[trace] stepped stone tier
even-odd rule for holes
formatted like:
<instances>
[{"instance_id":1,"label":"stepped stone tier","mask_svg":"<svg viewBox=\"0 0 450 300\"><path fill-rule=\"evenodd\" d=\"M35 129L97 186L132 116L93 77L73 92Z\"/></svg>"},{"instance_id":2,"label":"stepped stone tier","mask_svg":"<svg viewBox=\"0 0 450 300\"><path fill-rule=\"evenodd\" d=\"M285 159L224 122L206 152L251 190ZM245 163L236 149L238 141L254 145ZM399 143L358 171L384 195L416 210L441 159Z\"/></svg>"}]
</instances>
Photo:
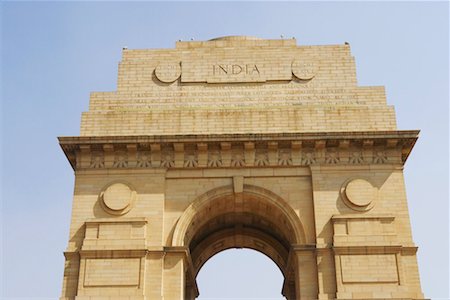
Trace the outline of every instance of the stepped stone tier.
<instances>
[{"instance_id":1,"label":"stepped stone tier","mask_svg":"<svg viewBox=\"0 0 450 300\"><path fill-rule=\"evenodd\" d=\"M418 137L418 130L397 130L394 108L386 103L385 90L380 86L361 87L357 85L355 63L348 44L317 46L298 45L295 39L268 40L251 37L232 36L203 41L177 42L174 49L124 50L119 67L117 91L91 93L89 111L82 113L80 137L59 137L60 144L75 172L75 185L69 242L64 254L66 259L61 299L94 300L195 299L201 291L196 282L197 274L208 259L221 251L231 248L250 248L267 255L280 269L285 279L281 293L288 299L422 299L416 256L417 249L412 239L402 168Z\"/></svg>"}]
</instances>

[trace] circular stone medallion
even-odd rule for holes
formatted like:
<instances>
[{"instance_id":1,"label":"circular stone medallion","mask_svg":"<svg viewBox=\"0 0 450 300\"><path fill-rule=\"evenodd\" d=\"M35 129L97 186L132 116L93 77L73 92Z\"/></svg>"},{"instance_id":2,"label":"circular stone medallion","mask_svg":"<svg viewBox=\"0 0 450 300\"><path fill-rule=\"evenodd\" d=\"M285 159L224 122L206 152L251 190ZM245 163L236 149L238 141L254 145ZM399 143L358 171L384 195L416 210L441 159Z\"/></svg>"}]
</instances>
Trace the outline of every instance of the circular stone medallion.
<instances>
[{"instance_id":1,"label":"circular stone medallion","mask_svg":"<svg viewBox=\"0 0 450 300\"><path fill-rule=\"evenodd\" d=\"M305 80L309 80L313 78L317 73L317 65L316 63L312 61L300 60L295 60L292 64L292 72L298 79Z\"/></svg>"},{"instance_id":2,"label":"circular stone medallion","mask_svg":"<svg viewBox=\"0 0 450 300\"><path fill-rule=\"evenodd\" d=\"M181 74L181 70L180 63L178 62L162 62L156 67L155 72L156 77L162 82L166 83L170 83L173 82L179 78Z\"/></svg>"},{"instance_id":3,"label":"circular stone medallion","mask_svg":"<svg viewBox=\"0 0 450 300\"><path fill-rule=\"evenodd\" d=\"M120 215L124 214L129 211L134 200L136 193L127 185L123 183L113 183L106 188L100 195L100 199L102 203L104 208L107 212L111 214Z\"/></svg>"},{"instance_id":4,"label":"circular stone medallion","mask_svg":"<svg viewBox=\"0 0 450 300\"><path fill-rule=\"evenodd\" d=\"M346 205L351 208L355 210L362 211L370 210L373 206L377 196L377 188L372 185L371 183L363 179L352 179L344 183L341 193L343 199Z\"/></svg>"}]
</instances>

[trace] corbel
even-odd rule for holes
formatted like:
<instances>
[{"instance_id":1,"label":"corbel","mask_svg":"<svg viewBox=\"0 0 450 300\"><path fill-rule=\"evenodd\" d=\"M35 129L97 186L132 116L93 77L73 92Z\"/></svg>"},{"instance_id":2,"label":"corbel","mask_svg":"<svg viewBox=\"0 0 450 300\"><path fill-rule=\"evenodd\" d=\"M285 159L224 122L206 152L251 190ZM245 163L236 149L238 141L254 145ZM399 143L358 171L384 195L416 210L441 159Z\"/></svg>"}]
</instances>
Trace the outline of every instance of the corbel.
<instances>
[{"instance_id":1,"label":"corbel","mask_svg":"<svg viewBox=\"0 0 450 300\"><path fill-rule=\"evenodd\" d=\"M268 153L269 165L275 166L273 165L278 165L278 142L268 142Z\"/></svg>"},{"instance_id":2,"label":"corbel","mask_svg":"<svg viewBox=\"0 0 450 300\"><path fill-rule=\"evenodd\" d=\"M401 153L398 149L399 140L397 139L387 139L386 142L386 153L388 161L394 162L397 163L401 163L401 157L402 157Z\"/></svg>"},{"instance_id":3,"label":"corbel","mask_svg":"<svg viewBox=\"0 0 450 300\"><path fill-rule=\"evenodd\" d=\"M225 167L229 167L231 163L231 143L227 142L223 142L221 143L220 144L221 150L222 166Z\"/></svg>"},{"instance_id":4,"label":"corbel","mask_svg":"<svg viewBox=\"0 0 450 300\"><path fill-rule=\"evenodd\" d=\"M184 144L182 143L175 143L173 144L174 150L174 159L175 167L180 168L182 168L184 165L185 156L184 149Z\"/></svg>"},{"instance_id":5,"label":"corbel","mask_svg":"<svg viewBox=\"0 0 450 300\"><path fill-rule=\"evenodd\" d=\"M161 145L159 144L152 144L150 145L151 153L151 166L154 167L160 167L161 163Z\"/></svg>"},{"instance_id":6,"label":"corbel","mask_svg":"<svg viewBox=\"0 0 450 300\"><path fill-rule=\"evenodd\" d=\"M338 144L339 154L339 158L342 163L348 163L350 156L349 150L350 146L350 141L348 140L339 140Z\"/></svg>"},{"instance_id":7,"label":"corbel","mask_svg":"<svg viewBox=\"0 0 450 300\"><path fill-rule=\"evenodd\" d=\"M110 168L113 166L114 162L114 145L112 144L104 144L103 146L104 156L104 160L105 168Z\"/></svg>"},{"instance_id":8,"label":"corbel","mask_svg":"<svg viewBox=\"0 0 450 300\"><path fill-rule=\"evenodd\" d=\"M91 160L91 146L89 145L80 145L79 147L80 151L77 152L76 159L77 168L87 168L90 166Z\"/></svg>"},{"instance_id":9,"label":"corbel","mask_svg":"<svg viewBox=\"0 0 450 300\"><path fill-rule=\"evenodd\" d=\"M204 143L199 143L197 144L198 158L198 166L201 167L205 167L207 166L208 156L208 144Z\"/></svg>"},{"instance_id":10,"label":"corbel","mask_svg":"<svg viewBox=\"0 0 450 300\"><path fill-rule=\"evenodd\" d=\"M291 144L291 156L293 165L301 165L302 159L301 155L302 147L302 141L292 141Z\"/></svg>"},{"instance_id":11,"label":"corbel","mask_svg":"<svg viewBox=\"0 0 450 300\"><path fill-rule=\"evenodd\" d=\"M233 189L235 194L238 194L243 192L244 178L243 176L234 176L233 179Z\"/></svg>"},{"instance_id":12,"label":"corbel","mask_svg":"<svg viewBox=\"0 0 450 300\"><path fill-rule=\"evenodd\" d=\"M137 163L137 144L127 144L126 146L127 150L128 162L128 167L132 167L130 168L136 167Z\"/></svg>"},{"instance_id":13,"label":"corbel","mask_svg":"<svg viewBox=\"0 0 450 300\"><path fill-rule=\"evenodd\" d=\"M317 163L324 163L325 161L325 155L326 141L324 140L318 140L314 142L315 153L316 152L315 156Z\"/></svg>"},{"instance_id":14,"label":"corbel","mask_svg":"<svg viewBox=\"0 0 450 300\"><path fill-rule=\"evenodd\" d=\"M372 162L373 160L373 147L374 141L372 140L363 140L362 147L363 148L362 151L363 158L365 162Z\"/></svg>"},{"instance_id":15,"label":"corbel","mask_svg":"<svg viewBox=\"0 0 450 300\"><path fill-rule=\"evenodd\" d=\"M246 166L254 166L255 156L255 144L252 142L248 142L244 143L244 157Z\"/></svg>"}]
</instances>

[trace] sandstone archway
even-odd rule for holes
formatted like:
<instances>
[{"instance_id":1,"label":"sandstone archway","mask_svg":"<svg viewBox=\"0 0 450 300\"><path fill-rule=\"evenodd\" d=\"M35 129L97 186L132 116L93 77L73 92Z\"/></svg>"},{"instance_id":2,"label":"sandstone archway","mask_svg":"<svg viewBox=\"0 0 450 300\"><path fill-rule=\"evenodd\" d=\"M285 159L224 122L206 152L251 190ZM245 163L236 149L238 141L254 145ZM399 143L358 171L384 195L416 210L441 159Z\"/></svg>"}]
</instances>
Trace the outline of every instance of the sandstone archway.
<instances>
[{"instance_id":1,"label":"sandstone archway","mask_svg":"<svg viewBox=\"0 0 450 300\"><path fill-rule=\"evenodd\" d=\"M92 92L88 111L83 113L80 136L58 138L76 176L69 242L67 251L61 300L83 300L101 297L112 300L191 299L196 297L196 275L205 261L222 250L235 247L254 248L271 258L279 267L285 276L284 293L288 299L423 299L416 259L417 248L412 241L403 174L404 165L418 137L418 131L397 130L394 108L386 102L384 88L377 86L357 86L355 63L348 44L319 46L298 45L294 39L267 40L244 37L225 37L217 40L178 42L175 49L125 49L120 63L117 92Z\"/></svg>"},{"instance_id":2,"label":"sandstone archway","mask_svg":"<svg viewBox=\"0 0 450 300\"><path fill-rule=\"evenodd\" d=\"M299 277L298 258L296 250L305 246L305 235L302 223L291 207L279 196L263 188L251 185L244 185L242 191L237 194L231 185L214 189L198 197L184 212L177 224L173 234L172 245L176 247L187 247L192 267L187 269L186 280L186 299L195 298L197 291L195 279L200 269L206 261L219 252L232 248L249 248L263 253L275 262L285 277L282 294L288 299L300 299L301 294L307 294L306 286L302 287ZM310 282L317 273L304 271L303 277Z\"/></svg>"}]
</instances>

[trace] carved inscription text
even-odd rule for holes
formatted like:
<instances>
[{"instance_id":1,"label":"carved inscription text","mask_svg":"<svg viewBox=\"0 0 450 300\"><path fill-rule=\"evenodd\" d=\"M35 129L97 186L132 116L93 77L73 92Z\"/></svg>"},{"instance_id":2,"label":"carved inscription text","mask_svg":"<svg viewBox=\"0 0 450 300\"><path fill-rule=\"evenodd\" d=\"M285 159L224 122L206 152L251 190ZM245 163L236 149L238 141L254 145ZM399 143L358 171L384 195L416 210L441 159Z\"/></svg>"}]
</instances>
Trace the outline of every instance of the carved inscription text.
<instances>
[{"instance_id":1,"label":"carved inscription text","mask_svg":"<svg viewBox=\"0 0 450 300\"><path fill-rule=\"evenodd\" d=\"M242 74L245 75L260 75L260 71L257 65L255 64L214 64L212 67L213 71L213 75L222 75L233 76Z\"/></svg>"}]
</instances>

